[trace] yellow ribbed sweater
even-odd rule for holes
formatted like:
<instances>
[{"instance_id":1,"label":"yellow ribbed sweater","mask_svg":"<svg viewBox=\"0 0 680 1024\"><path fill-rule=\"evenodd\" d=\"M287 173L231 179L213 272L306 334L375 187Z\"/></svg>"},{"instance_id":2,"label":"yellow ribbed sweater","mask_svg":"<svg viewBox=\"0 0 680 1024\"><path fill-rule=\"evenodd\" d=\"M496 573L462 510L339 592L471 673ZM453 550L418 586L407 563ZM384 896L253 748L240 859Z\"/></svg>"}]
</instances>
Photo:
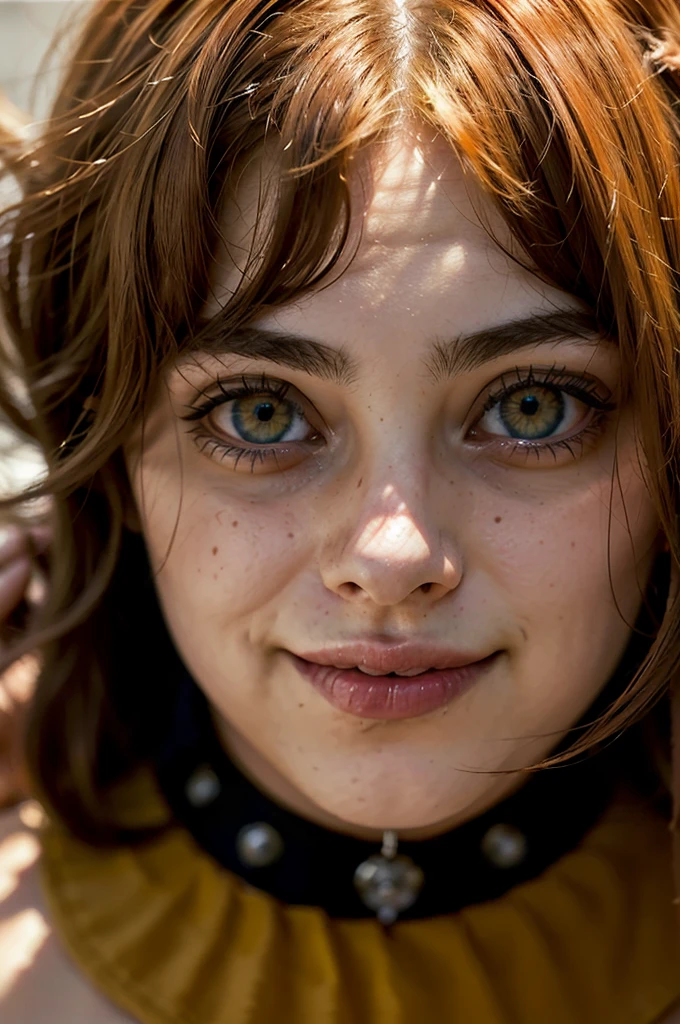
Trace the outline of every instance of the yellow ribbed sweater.
<instances>
[{"instance_id":1,"label":"yellow ribbed sweater","mask_svg":"<svg viewBox=\"0 0 680 1024\"><path fill-rule=\"evenodd\" d=\"M536 879L514 888L502 898L443 917L398 923L387 932L373 920L332 920L318 908L288 906L244 884L199 849L185 830L176 826L140 848L93 849L50 825L43 835L43 880L57 931L79 967L111 1000L143 1024L513 1024L653 1024L680 996L680 945L672 888L668 826L634 796L621 794L580 844ZM141 817L153 821L164 813L160 798L146 785Z\"/></svg>"}]
</instances>

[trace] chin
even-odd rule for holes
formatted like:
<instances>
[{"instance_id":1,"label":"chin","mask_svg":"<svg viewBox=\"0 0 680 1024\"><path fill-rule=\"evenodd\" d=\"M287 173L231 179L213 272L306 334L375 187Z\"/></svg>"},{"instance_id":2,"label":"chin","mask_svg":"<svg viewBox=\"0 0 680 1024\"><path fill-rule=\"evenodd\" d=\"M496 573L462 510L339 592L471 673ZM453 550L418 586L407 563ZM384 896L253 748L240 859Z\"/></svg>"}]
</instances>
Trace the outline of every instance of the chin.
<instances>
[{"instance_id":1,"label":"chin","mask_svg":"<svg viewBox=\"0 0 680 1024\"><path fill-rule=\"evenodd\" d=\"M332 815L350 827L380 831L391 829L401 832L410 831L426 831L432 833L444 831L475 813L475 807L479 799L479 794L466 792L452 794L450 785L443 787L443 792L437 793L435 785L418 792L412 784L406 783L396 791L393 785L381 791L373 787L364 787L360 784L338 787L331 792L309 794L317 805L327 814Z\"/></svg>"},{"instance_id":2,"label":"chin","mask_svg":"<svg viewBox=\"0 0 680 1024\"><path fill-rule=\"evenodd\" d=\"M402 833L412 831L434 833L445 831L452 827L450 814L445 814L442 819L441 812L426 813L422 809L416 814L412 808L388 809L382 806L373 808L362 805L360 806L332 812L349 826L356 828L369 829L381 832L389 829Z\"/></svg>"},{"instance_id":3,"label":"chin","mask_svg":"<svg viewBox=\"0 0 680 1024\"><path fill-rule=\"evenodd\" d=\"M431 835L446 831L480 814L509 794L524 778L505 773L451 771L450 767L437 771L431 760L401 758L384 760L381 756L379 767L372 758L368 763L354 763L349 770L344 765L326 773L306 777L303 792L322 811L350 827L376 831L420 832Z\"/></svg>"}]
</instances>

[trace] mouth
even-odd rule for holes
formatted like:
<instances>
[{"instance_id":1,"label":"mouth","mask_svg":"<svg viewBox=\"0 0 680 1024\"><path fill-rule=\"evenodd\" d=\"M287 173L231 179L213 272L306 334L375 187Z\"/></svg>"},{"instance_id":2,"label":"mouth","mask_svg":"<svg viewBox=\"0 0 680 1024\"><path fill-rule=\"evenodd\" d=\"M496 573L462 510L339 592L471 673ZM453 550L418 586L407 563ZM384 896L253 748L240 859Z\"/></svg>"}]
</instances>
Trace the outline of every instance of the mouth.
<instances>
[{"instance_id":1,"label":"mouth","mask_svg":"<svg viewBox=\"0 0 680 1024\"><path fill-rule=\"evenodd\" d=\"M389 720L405 719L422 716L445 707L480 680L497 660L500 651L487 656L471 653L435 650L424 645L357 645L290 656L297 670L335 708L356 717Z\"/></svg>"}]
</instances>

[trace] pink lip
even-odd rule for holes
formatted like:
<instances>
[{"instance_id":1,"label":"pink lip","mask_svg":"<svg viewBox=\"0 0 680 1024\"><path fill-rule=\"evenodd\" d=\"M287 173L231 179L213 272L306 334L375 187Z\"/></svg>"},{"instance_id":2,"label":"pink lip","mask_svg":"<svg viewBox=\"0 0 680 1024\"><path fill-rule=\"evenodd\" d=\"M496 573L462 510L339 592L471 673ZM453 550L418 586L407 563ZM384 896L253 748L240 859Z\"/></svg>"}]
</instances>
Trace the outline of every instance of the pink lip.
<instances>
[{"instance_id":1,"label":"pink lip","mask_svg":"<svg viewBox=\"0 0 680 1024\"><path fill-rule=\"evenodd\" d=\"M302 656L292 655L293 661L302 676L336 708L357 717L390 720L418 717L446 706L457 696L471 687L496 659L496 654L486 657L458 652L438 651L427 645L390 645L356 644L340 648L306 653ZM423 667L431 669L416 676L396 677L387 673L403 672ZM385 675L370 676L358 670L358 664Z\"/></svg>"}]
</instances>

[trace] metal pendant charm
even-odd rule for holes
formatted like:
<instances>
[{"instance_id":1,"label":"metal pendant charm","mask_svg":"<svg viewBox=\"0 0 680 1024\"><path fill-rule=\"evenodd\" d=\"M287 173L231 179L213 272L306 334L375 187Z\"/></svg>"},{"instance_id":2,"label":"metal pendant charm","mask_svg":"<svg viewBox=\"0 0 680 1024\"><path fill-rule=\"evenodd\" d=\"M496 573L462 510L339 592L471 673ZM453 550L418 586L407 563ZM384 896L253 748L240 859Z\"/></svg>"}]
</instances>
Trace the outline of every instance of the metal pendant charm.
<instances>
[{"instance_id":1,"label":"metal pendant charm","mask_svg":"<svg viewBox=\"0 0 680 1024\"><path fill-rule=\"evenodd\" d=\"M354 884L364 904L376 912L377 919L384 925L392 925L400 913L409 908L415 903L424 882L423 872L409 856L397 855L398 836L394 830L388 830L384 833L381 853L370 857L358 866L354 875Z\"/></svg>"}]
</instances>

